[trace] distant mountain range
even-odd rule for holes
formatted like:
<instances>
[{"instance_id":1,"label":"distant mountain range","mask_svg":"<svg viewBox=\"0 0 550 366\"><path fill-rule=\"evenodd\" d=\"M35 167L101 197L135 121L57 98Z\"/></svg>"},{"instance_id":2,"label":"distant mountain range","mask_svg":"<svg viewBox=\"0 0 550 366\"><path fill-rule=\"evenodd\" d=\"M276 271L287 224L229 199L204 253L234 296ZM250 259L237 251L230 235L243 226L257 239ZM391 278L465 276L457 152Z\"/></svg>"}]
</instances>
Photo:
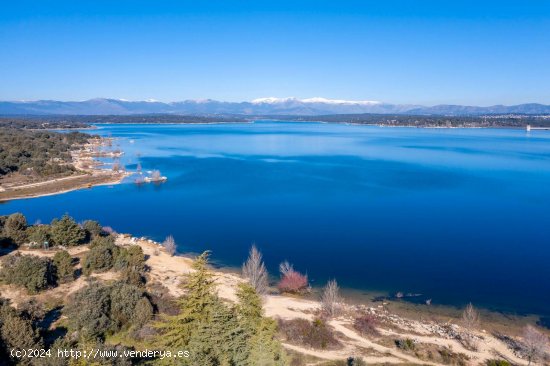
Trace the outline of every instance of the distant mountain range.
<instances>
[{"instance_id":1,"label":"distant mountain range","mask_svg":"<svg viewBox=\"0 0 550 366\"><path fill-rule=\"evenodd\" d=\"M208 99L204 100L189 100L167 103L156 101L133 101L99 98L83 101L58 101L50 100L28 101L0 101L0 115L121 115L144 114L193 114L197 115L226 114L253 115L307 115L352 114L368 113L379 114L448 115L523 114L550 114L550 105L530 103L510 106L498 105L486 107L454 105L444 105L428 106L401 104L392 104L375 101L359 101L339 100L320 98L301 99L293 98L262 98L247 102L225 102Z\"/></svg>"}]
</instances>

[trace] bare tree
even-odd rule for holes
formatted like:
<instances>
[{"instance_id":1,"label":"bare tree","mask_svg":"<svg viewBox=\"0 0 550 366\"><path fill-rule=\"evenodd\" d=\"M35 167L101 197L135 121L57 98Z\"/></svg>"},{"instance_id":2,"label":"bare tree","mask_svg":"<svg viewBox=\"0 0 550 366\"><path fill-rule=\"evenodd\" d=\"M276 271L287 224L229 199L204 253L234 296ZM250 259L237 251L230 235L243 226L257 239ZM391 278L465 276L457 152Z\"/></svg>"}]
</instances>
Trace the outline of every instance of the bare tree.
<instances>
[{"instance_id":1,"label":"bare tree","mask_svg":"<svg viewBox=\"0 0 550 366\"><path fill-rule=\"evenodd\" d=\"M159 170L153 170L151 174L151 179L154 180L160 180L161 178L161 174Z\"/></svg>"},{"instance_id":2,"label":"bare tree","mask_svg":"<svg viewBox=\"0 0 550 366\"><path fill-rule=\"evenodd\" d=\"M260 295L267 294L269 285L268 282L268 274L265 266L262 259L262 255L255 245L252 245L250 250L248 259L242 266L242 273L244 277L248 280L250 284L256 291Z\"/></svg>"},{"instance_id":3,"label":"bare tree","mask_svg":"<svg viewBox=\"0 0 550 366\"><path fill-rule=\"evenodd\" d=\"M466 330L464 337L461 337L461 341L464 346L468 349L472 350L477 351L478 347L477 340L473 333L479 326L480 322L479 318L479 314L472 304L473 303L469 303L463 312L462 317L462 322L463 326Z\"/></svg>"},{"instance_id":4,"label":"bare tree","mask_svg":"<svg viewBox=\"0 0 550 366\"><path fill-rule=\"evenodd\" d=\"M176 252L176 243L173 236L172 235L168 235L162 244L166 251L173 257Z\"/></svg>"},{"instance_id":5,"label":"bare tree","mask_svg":"<svg viewBox=\"0 0 550 366\"><path fill-rule=\"evenodd\" d=\"M480 324L479 315L477 311L474 307L472 303L469 303L466 307L466 308L463 312L462 316L462 320L463 326L467 329L468 333L470 333L476 329L479 325Z\"/></svg>"},{"instance_id":6,"label":"bare tree","mask_svg":"<svg viewBox=\"0 0 550 366\"><path fill-rule=\"evenodd\" d=\"M548 348L548 337L544 334L531 325L527 325L524 329L523 333L523 337L524 345L523 349L528 359L530 365L532 361L535 361L540 358L543 358Z\"/></svg>"},{"instance_id":7,"label":"bare tree","mask_svg":"<svg viewBox=\"0 0 550 366\"><path fill-rule=\"evenodd\" d=\"M285 277L286 275L294 270L292 265L287 261L285 259L285 261L280 263L279 268L280 273L282 277Z\"/></svg>"},{"instance_id":8,"label":"bare tree","mask_svg":"<svg viewBox=\"0 0 550 366\"><path fill-rule=\"evenodd\" d=\"M332 317L338 315L340 308L340 304L339 287L335 279L328 281L326 286L324 287L322 296L321 297L322 308L327 316Z\"/></svg>"}]
</instances>

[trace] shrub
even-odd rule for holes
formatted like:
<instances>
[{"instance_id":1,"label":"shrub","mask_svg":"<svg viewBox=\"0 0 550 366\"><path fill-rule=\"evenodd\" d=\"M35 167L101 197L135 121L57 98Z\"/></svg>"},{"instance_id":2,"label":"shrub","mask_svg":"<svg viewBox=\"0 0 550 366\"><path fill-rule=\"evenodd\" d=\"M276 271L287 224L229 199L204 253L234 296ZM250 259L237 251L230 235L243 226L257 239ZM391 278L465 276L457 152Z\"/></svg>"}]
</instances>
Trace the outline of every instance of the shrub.
<instances>
[{"instance_id":1,"label":"shrub","mask_svg":"<svg viewBox=\"0 0 550 366\"><path fill-rule=\"evenodd\" d=\"M14 349L38 349L43 348L43 342L38 332L33 326L31 320L25 317L13 308L4 300L0 299L0 363L5 360L8 365L9 354L9 350ZM14 359L14 364L16 364Z\"/></svg>"},{"instance_id":2,"label":"shrub","mask_svg":"<svg viewBox=\"0 0 550 366\"><path fill-rule=\"evenodd\" d=\"M102 227L98 221L91 220L87 220L83 223L82 227L85 231L89 239L93 239L94 238L102 235L103 231Z\"/></svg>"},{"instance_id":3,"label":"shrub","mask_svg":"<svg viewBox=\"0 0 550 366\"><path fill-rule=\"evenodd\" d=\"M136 245L134 245L127 248L119 248L118 254L115 259L114 268L116 270L122 270L122 280L127 283L139 286L143 285L146 282L143 274L145 270L145 259L143 251L141 247Z\"/></svg>"},{"instance_id":4,"label":"shrub","mask_svg":"<svg viewBox=\"0 0 550 366\"><path fill-rule=\"evenodd\" d=\"M115 245L115 237L111 235L106 235L108 236L103 236L97 237L92 240L89 245L90 250L91 249L97 246L104 245Z\"/></svg>"},{"instance_id":5,"label":"shrub","mask_svg":"<svg viewBox=\"0 0 550 366\"><path fill-rule=\"evenodd\" d=\"M308 285L308 279L307 275L304 275L292 269L285 274L283 276L277 286L279 291L283 292L294 293L299 293L307 289Z\"/></svg>"},{"instance_id":6,"label":"shrub","mask_svg":"<svg viewBox=\"0 0 550 366\"><path fill-rule=\"evenodd\" d=\"M362 358L356 357L349 357L346 361L346 366L366 366L368 365Z\"/></svg>"},{"instance_id":7,"label":"shrub","mask_svg":"<svg viewBox=\"0 0 550 366\"><path fill-rule=\"evenodd\" d=\"M142 328L153 316L153 308L151 304L147 298L143 297L137 301L135 308L133 316L132 323L137 329Z\"/></svg>"},{"instance_id":8,"label":"shrub","mask_svg":"<svg viewBox=\"0 0 550 366\"><path fill-rule=\"evenodd\" d=\"M116 282L110 286L100 283L93 283L75 293L64 310L64 314L69 318L69 330L78 332L80 337L84 340L90 340L103 337L107 333L112 333L133 326L140 326L149 319L148 314L152 314L152 307L140 288L120 282ZM147 311L148 306L151 312Z\"/></svg>"},{"instance_id":9,"label":"shrub","mask_svg":"<svg viewBox=\"0 0 550 366\"><path fill-rule=\"evenodd\" d=\"M468 363L469 357L462 353L457 353L453 352L449 347L443 347L437 350L441 358L442 363L450 365L466 366Z\"/></svg>"},{"instance_id":10,"label":"shrub","mask_svg":"<svg viewBox=\"0 0 550 366\"><path fill-rule=\"evenodd\" d=\"M20 213L14 213L7 218L4 224L3 231L4 236L11 239L15 245L21 245L25 243L28 237L26 232L27 226L27 222L25 216Z\"/></svg>"},{"instance_id":11,"label":"shrub","mask_svg":"<svg viewBox=\"0 0 550 366\"><path fill-rule=\"evenodd\" d=\"M39 302L34 298L30 298L18 304L18 309L23 317L29 319L33 322L37 321L41 319L45 316L46 312L43 304Z\"/></svg>"},{"instance_id":12,"label":"shrub","mask_svg":"<svg viewBox=\"0 0 550 366\"><path fill-rule=\"evenodd\" d=\"M115 245L113 240L109 239L109 237L104 238L100 237L93 240L90 246L90 250L86 255L83 262L82 268L84 275L90 275L93 271L101 272L109 270L113 267L115 260L118 255L120 249Z\"/></svg>"},{"instance_id":13,"label":"shrub","mask_svg":"<svg viewBox=\"0 0 550 366\"><path fill-rule=\"evenodd\" d=\"M397 347L398 348L407 351L411 351L415 350L416 346L414 341L412 339L406 338L408 339L399 339L395 340L395 344Z\"/></svg>"},{"instance_id":14,"label":"shrub","mask_svg":"<svg viewBox=\"0 0 550 366\"><path fill-rule=\"evenodd\" d=\"M63 311L69 320L68 327L72 332L77 332L82 339L95 339L102 336L109 328L111 324L109 316L110 310L110 288L104 285L97 283L92 284L76 292L68 302Z\"/></svg>"},{"instance_id":15,"label":"shrub","mask_svg":"<svg viewBox=\"0 0 550 366\"><path fill-rule=\"evenodd\" d=\"M79 245L85 239L86 235L85 231L75 222L73 218L66 214L60 219L54 219L51 224L51 237L53 241L56 245L73 246Z\"/></svg>"},{"instance_id":16,"label":"shrub","mask_svg":"<svg viewBox=\"0 0 550 366\"><path fill-rule=\"evenodd\" d=\"M340 346L340 342L336 339L332 330L326 323L326 322L320 319L316 319L311 322L305 319L294 319L290 320L279 320L279 328L286 339L288 341L318 349L336 348Z\"/></svg>"},{"instance_id":17,"label":"shrub","mask_svg":"<svg viewBox=\"0 0 550 366\"><path fill-rule=\"evenodd\" d=\"M51 242L50 227L47 225L34 225L27 228L28 238L29 242L42 246L46 242Z\"/></svg>"},{"instance_id":18,"label":"shrub","mask_svg":"<svg viewBox=\"0 0 550 366\"><path fill-rule=\"evenodd\" d=\"M134 311L138 302L143 297L143 291L139 288L135 286L120 282L116 282L111 288L110 293L111 308L110 309L110 317L116 330L120 329L124 326L132 322L132 319L134 315Z\"/></svg>"},{"instance_id":19,"label":"shrub","mask_svg":"<svg viewBox=\"0 0 550 366\"><path fill-rule=\"evenodd\" d=\"M176 315L180 313L180 308L177 302L177 299L171 295L169 291L165 286L158 282L153 283L148 285L148 293L155 312L168 315Z\"/></svg>"},{"instance_id":20,"label":"shrub","mask_svg":"<svg viewBox=\"0 0 550 366\"><path fill-rule=\"evenodd\" d=\"M119 270L128 268L132 268L138 272L144 271L145 265L145 257L143 251L141 247L137 245L133 245L127 248L119 248L119 250L114 266L115 269Z\"/></svg>"},{"instance_id":21,"label":"shrub","mask_svg":"<svg viewBox=\"0 0 550 366\"><path fill-rule=\"evenodd\" d=\"M67 251L59 251L54 255L53 260L54 266L55 264L56 276L58 282L63 283L68 282L74 280L75 276L74 275L74 271L72 263L72 258Z\"/></svg>"},{"instance_id":22,"label":"shrub","mask_svg":"<svg viewBox=\"0 0 550 366\"><path fill-rule=\"evenodd\" d=\"M13 284L25 287L30 294L34 294L50 286L55 284L55 279L53 266L51 260L32 255L16 255L5 258L3 262L3 266L1 274L6 283Z\"/></svg>"},{"instance_id":23,"label":"shrub","mask_svg":"<svg viewBox=\"0 0 550 366\"><path fill-rule=\"evenodd\" d=\"M491 359L486 361L486 366L511 366L511 365L508 361L495 359Z\"/></svg>"},{"instance_id":24,"label":"shrub","mask_svg":"<svg viewBox=\"0 0 550 366\"><path fill-rule=\"evenodd\" d=\"M361 335L376 336L380 335L377 329L378 322L375 316L369 314L365 314L355 318L353 326Z\"/></svg>"}]
</instances>

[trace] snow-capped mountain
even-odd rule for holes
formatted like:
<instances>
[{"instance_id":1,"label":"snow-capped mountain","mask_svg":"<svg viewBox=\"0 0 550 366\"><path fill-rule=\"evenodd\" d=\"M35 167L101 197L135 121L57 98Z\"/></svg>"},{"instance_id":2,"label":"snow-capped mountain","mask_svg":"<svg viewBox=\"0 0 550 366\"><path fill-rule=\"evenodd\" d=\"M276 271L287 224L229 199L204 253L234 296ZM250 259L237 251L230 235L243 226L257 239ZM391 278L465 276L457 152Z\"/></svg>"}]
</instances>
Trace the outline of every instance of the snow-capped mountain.
<instances>
[{"instance_id":1,"label":"snow-capped mountain","mask_svg":"<svg viewBox=\"0 0 550 366\"><path fill-rule=\"evenodd\" d=\"M225 102L208 99L200 100L189 100L167 103L154 100L138 101L99 98L83 101L60 101L50 100L28 101L0 101L0 115L45 115L49 114L66 115L121 115L144 114L230 114L253 115L313 115L373 113L377 114L460 115L503 114L550 114L550 105L537 104L533 103L510 106L499 105L487 107L452 105L440 105L428 107L419 105L399 104L391 104L378 101L361 100L357 101L351 100L330 99L318 97L305 99L268 97L256 99L249 102Z\"/></svg>"}]
</instances>

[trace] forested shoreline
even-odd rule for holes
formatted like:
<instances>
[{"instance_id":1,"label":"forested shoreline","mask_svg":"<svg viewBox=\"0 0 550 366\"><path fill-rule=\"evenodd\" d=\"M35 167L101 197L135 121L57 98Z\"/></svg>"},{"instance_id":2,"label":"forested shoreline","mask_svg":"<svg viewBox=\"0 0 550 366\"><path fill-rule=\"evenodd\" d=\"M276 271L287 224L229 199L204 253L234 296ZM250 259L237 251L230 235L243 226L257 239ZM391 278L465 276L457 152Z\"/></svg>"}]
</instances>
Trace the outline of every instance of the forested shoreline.
<instances>
[{"instance_id":1,"label":"forested shoreline","mask_svg":"<svg viewBox=\"0 0 550 366\"><path fill-rule=\"evenodd\" d=\"M308 122L346 123L398 127L421 127L428 128L432 127L445 128L453 127L470 128L524 128L528 125L535 127L550 127L550 115L477 115L467 116L378 114L368 114L301 115L238 115L224 114L190 115L154 114L146 115L62 115L10 116L0 117L0 126L7 126L30 129L57 129L88 128L94 124L110 123L115 124L181 124L204 123L228 123L249 122L260 120Z\"/></svg>"},{"instance_id":2,"label":"forested shoreline","mask_svg":"<svg viewBox=\"0 0 550 366\"><path fill-rule=\"evenodd\" d=\"M0 180L12 174L16 173L30 177L45 178L71 174L77 170L72 166L71 151L75 145L86 143L93 136L79 132L61 133L43 130L30 130L19 125L15 127L5 127L0 124Z\"/></svg>"}]
</instances>

